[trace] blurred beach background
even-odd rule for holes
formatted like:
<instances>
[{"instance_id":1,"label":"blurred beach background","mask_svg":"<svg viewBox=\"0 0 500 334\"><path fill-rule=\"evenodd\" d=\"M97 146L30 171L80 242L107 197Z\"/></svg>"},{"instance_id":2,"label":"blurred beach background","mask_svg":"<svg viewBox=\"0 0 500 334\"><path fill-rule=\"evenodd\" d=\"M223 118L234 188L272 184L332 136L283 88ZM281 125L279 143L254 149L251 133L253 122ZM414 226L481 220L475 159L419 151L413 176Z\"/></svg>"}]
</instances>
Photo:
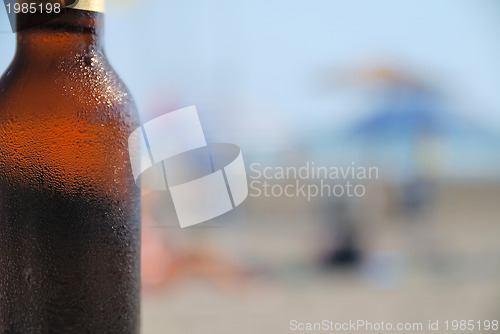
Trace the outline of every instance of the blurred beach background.
<instances>
[{"instance_id":1,"label":"blurred beach background","mask_svg":"<svg viewBox=\"0 0 500 334\"><path fill-rule=\"evenodd\" d=\"M247 168L254 162L264 166L302 166L311 161L322 166L377 166L378 178L363 182L367 194L359 198L327 196L312 198L251 196L231 213L191 228L179 229L167 192L143 192L143 292L142 321L143 333L288 333L290 320L303 322L365 320L376 322L423 322L439 320L499 320L500 308L500 3L495 0L414 0L292 1L107 0L106 27L106 49L109 59L135 97L143 121L189 105L196 105L208 142L226 142L240 145ZM0 67L5 70L15 51L15 35L10 32L5 10L0 12Z\"/></svg>"}]
</instances>

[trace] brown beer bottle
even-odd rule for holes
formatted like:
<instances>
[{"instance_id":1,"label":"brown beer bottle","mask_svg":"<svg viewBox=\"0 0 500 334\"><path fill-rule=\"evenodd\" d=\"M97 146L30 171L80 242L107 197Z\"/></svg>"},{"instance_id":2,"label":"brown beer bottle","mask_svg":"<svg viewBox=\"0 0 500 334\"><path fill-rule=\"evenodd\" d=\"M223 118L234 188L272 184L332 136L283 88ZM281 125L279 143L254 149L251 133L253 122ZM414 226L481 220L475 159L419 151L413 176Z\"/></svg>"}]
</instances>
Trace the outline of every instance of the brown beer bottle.
<instances>
[{"instance_id":1,"label":"brown beer bottle","mask_svg":"<svg viewBox=\"0 0 500 334\"><path fill-rule=\"evenodd\" d=\"M137 333L139 329L140 268L140 206L139 191L133 181L127 145L129 134L139 126L138 116L131 96L106 59L103 47L103 0L80 0L73 9L67 9L64 15L18 32L16 53L12 63L0 80L0 333ZM18 23L28 27L37 14L18 16Z\"/></svg>"}]
</instances>

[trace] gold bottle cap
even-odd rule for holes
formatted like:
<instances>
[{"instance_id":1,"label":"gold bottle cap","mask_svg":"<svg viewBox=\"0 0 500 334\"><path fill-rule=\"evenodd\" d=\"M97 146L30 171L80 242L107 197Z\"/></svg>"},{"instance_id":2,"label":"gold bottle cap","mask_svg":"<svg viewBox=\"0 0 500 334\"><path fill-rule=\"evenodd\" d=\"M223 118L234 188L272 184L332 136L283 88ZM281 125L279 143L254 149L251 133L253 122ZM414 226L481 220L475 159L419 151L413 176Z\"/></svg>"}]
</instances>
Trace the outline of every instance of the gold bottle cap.
<instances>
[{"instance_id":1,"label":"gold bottle cap","mask_svg":"<svg viewBox=\"0 0 500 334\"><path fill-rule=\"evenodd\" d=\"M104 13L105 11L105 0L79 0L74 4L67 7L69 8L81 10L91 11Z\"/></svg>"}]
</instances>

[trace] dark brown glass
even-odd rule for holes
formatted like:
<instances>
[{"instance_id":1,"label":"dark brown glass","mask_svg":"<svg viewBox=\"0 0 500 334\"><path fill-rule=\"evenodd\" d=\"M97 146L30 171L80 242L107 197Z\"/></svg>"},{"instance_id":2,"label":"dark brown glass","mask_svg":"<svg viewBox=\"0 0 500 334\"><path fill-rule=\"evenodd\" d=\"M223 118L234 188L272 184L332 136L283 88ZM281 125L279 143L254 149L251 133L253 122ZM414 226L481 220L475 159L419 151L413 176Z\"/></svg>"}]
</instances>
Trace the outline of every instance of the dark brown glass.
<instances>
[{"instance_id":1,"label":"dark brown glass","mask_svg":"<svg viewBox=\"0 0 500 334\"><path fill-rule=\"evenodd\" d=\"M103 14L89 11L69 10L65 15L42 25L19 32L15 59L0 80L0 333L139 333L140 263L140 224L139 193L132 176L127 145L129 135L139 124L135 106L125 86L112 69L104 53L102 42Z\"/></svg>"}]
</instances>

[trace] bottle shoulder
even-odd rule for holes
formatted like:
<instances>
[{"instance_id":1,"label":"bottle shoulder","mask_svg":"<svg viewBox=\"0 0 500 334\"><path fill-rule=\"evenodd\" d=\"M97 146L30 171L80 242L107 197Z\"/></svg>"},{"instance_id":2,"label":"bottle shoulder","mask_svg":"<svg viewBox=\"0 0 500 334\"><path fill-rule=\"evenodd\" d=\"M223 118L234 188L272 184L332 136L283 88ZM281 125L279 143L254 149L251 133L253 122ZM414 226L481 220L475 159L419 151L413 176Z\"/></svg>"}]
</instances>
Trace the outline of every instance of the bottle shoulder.
<instances>
[{"instance_id":1,"label":"bottle shoulder","mask_svg":"<svg viewBox=\"0 0 500 334\"><path fill-rule=\"evenodd\" d=\"M64 59L56 61L35 63L26 61L22 58L15 58L0 80L0 118L14 114L18 117L33 115L39 117L43 114L58 115L66 118L83 114L81 113L99 114L103 116L125 117L138 118L135 103L128 89L107 60L104 54L94 53L86 54L73 54Z\"/></svg>"},{"instance_id":2,"label":"bottle shoulder","mask_svg":"<svg viewBox=\"0 0 500 334\"><path fill-rule=\"evenodd\" d=\"M81 189L93 189L114 196L134 186L128 154L128 137L139 125L139 119L135 104L126 87L109 65L105 63L105 59L85 59L81 57L56 64L44 64L43 67L23 66L19 60L15 60L0 80L0 180L6 184L30 183L41 177L46 185L55 191L72 191L77 192Z\"/></svg>"}]
</instances>

